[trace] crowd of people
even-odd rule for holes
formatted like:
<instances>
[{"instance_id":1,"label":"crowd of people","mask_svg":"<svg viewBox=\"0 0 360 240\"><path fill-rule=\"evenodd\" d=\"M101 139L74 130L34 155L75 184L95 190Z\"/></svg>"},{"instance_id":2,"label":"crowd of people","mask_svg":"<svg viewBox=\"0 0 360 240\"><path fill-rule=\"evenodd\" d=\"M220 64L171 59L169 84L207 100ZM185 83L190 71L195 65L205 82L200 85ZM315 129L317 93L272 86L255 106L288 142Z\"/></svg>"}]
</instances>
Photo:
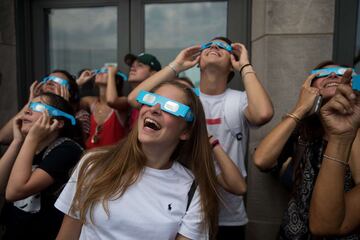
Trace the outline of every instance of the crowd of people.
<instances>
[{"instance_id":1,"label":"crowd of people","mask_svg":"<svg viewBox=\"0 0 360 240\"><path fill-rule=\"evenodd\" d=\"M95 69L83 69L76 78L65 70L55 70L30 86L28 103L0 129L0 143L9 146L0 160L0 192L5 198L5 205L0 207L0 220L2 239L168 239L245 239L245 231L248 219L243 198L247 191L246 165L249 131L264 125L272 119L274 111L270 97L250 62L246 47L225 37L215 37L208 42L183 49L168 65L162 67L157 58L148 53L126 55L123 62L131 68L126 75L114 64ZM296 105L263 139L256 148L252 160L259 169L279 176L292 193L279 230L278 239L360 239L360 159L360 137L357 133L360 126L360 93L351 87L356 75L353 69L327 60L316 66L302 85ZM200 70L199 89L187 77L180 77L182 72L197 66ZM228 85L237 71L240 75L245 91L231 90ZM132 90L127 96L122 93L125 80ZM90 83L98 90L90 93L84 87Z\"/></svg>"}]
</instances>

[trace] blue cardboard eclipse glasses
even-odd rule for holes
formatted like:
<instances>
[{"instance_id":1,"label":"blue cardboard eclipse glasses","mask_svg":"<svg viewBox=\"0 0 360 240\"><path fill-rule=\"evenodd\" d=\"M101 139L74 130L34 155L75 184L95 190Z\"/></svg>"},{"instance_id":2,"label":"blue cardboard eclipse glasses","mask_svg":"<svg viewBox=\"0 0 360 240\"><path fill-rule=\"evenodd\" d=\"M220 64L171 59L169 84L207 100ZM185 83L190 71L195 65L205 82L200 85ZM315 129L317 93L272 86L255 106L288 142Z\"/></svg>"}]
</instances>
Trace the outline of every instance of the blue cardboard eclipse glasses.
<instances>
[{"instance_id":1,"label":"blue cardboard eclipse glasses","mask_svg":"<svg viewBox=\"0 0 360 240\"><path fill-rule=\"evenodd\" d=\"M96 69L91 72L96 75L97 74L103 73L107 73L108 71L108 69L106 68L99 68L101 69ZM121 77L124 81L127 81L128 79L127 75L124 73L120 71L119 71L115 74Z\"/></svg>"},{"instance_id":2,"label":"blue cardboard eclipse glasses","mask_svg":"<svg viewBox=\"0 0 360 240\"><path fill-rule=\"evenodd\" d=\"M175 116L184 118L187 122L192 122L194 119L194 117L189 106L183 104L173 100L154 93L151 93L144 90L140 91L136 99L140 104L144 104L148 106L153 106L157 104L160 104L161 110L171 114Z\"/></svg>"},{"instance_id":3,"label":"blue cardboard eclipse glasses","mask_svg":"<svg viewBox=\"0 0 360 240\"><path fill-rule=\"evenodd\" d=\"M338 76L343 76L345 72L348 68L340 67L333 67L335 68L330 68L316 69L311 71L311 74L320 74L317 77L317 78L326 77L330 75L331 73L335 73ZM353 72L352 76L356 75L354 68L353 70L352 68Z\"/></svg>"},{"instance_id":4,"label":"blue cardboard eclipse glasses","mask_svg":"<svg viewBox=\"0 0 360 240\"><path fill-rule=\"evenodd\" d=\"M75 125L76 123L75 117L71 115L51 106L38 102L30 102L29 104L29 108L33 111L37 112L41 112L41 113L47 110L48 111L50 116L59 116L64 117L70 120L72 125Z\"/></svg>"},{"instance_id":5,"label":"blue cardboard eclipse glasses","mask_svg":"<svg viewBox=\"0 0 360 240\"><path fill-rule=\"evenodd\" d=\"M52 81L59 84L60 85L67 87L69 90L70 88L70 86L68 80L63 79L55 76L48 76L42 79L41 83L45 83L49 81Z\"/></svg>"},{"instance_id":6,"label":"blue cardboard eclipse glasses","mask_svg":"<svg viewBox=\"0 0 360 240\"><path fill-rule=\"evenodd\" d=\"M230 53L231 53L233 49L232 49L231 45L228 44L223 42L217 41L212 41L201 45L201 50L203 50L207 48L210 48L213 44L218 46L220 48L224 49Z\"/></svg>"}]
</instances>

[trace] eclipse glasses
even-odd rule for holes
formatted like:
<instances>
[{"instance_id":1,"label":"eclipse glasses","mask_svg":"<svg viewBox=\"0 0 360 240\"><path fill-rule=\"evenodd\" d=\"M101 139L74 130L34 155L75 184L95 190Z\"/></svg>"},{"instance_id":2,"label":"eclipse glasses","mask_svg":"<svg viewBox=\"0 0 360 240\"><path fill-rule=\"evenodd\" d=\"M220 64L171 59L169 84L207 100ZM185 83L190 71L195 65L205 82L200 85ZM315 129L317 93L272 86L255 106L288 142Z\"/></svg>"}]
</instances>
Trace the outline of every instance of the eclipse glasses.
<instances>
[{"instance_id":1,"label":"eclipse glasses","mask_svg":"<svg viewBox=\"0 0 360 240\"><path fill-rule=\"evenodd\" d=\"M50 116L57 117L55 116L64 117L70 120L72 125L75 125L76 123L75 117L58 109L48 105L38 102L30 102L29 104L29 108L33 111L37 112L41 112L41 113L47 110L48 111Z\"/></svg>"},{"instance_id":2,"label":"eclipse glasses","mask_svg":"<svg viewBox=\"0 0 360 240\"><path fill-rule=\"evenodd\" d=\"M136 99L136 101L140 103L151 107L156 105L159 104L162 111L164 111L178 117L184 118L187 122L192 122L194 119L194 117L189 106L183 104L173 100L154 93L148 92L143 90L141 91L140 91Z\"/></svg>"}]
</instances>

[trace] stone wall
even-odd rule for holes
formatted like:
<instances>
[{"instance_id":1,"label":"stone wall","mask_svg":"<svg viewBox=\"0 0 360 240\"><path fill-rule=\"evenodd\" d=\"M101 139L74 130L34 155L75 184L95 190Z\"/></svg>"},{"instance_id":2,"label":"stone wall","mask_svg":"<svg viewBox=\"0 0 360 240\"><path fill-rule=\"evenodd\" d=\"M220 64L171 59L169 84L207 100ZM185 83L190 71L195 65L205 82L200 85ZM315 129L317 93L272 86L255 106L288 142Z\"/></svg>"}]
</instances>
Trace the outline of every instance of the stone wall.
<instances>
[{"instance_id":1,"label":"stone wall","mask_svg":"<svg viewBox=\"0 0 360 240\"><path fill-rule=\"evenodd\" d=\"M275 239L288 198L288 193L274 177L261 172L252 164L251 157L255 148L261 140L280 120L285 113L291 111L296 102L300 88L312 67L322 61L332 59L332 51L334 24L335 0L252 0L252 62L257 73L271 97L275 110L275 114L273 120L262 128L252 131L251 136L248 167L249 171L248 182L247 209L250 221L247 230L247 239L252 240Z\"/></svg>"}]
</instances>

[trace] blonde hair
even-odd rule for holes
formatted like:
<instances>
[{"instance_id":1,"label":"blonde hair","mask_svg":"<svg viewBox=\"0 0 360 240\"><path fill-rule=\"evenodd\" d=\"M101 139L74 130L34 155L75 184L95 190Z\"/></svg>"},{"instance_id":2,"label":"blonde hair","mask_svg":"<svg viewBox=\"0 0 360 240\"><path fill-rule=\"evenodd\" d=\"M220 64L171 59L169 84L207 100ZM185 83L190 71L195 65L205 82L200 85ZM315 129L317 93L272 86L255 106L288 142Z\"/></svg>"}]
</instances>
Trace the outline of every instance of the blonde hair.
<instances>
[{"instance_id":1,"label":"blonde hair","mask_svg":"<svg viewBox=\"0 0 360 240\"><path fill-rule=\"evenodd\" d=\"M138 140L138 129L136 123L127 138L123 140L116 146L94 150L99 154L93 154L84 160L84 162L80 168L76 191L73 203L71 209L71 213L79 212L81 221L85 224L87 211L90 211L90 219L93 223L93 210L96 204L101 202L106 213L110 216L108 205L109 200L121 197L125 192L129 186L136 182L145 167L146 157L141 148L141 144ZM199 187L200 193L201 205L204 222L204 227L208 228L212 237L215 238L218 221L218 201L217 184L210 146L208 140L204 112L200 100L195 95L191 89L180 83L174 81L170 82L164 82L151 91L153 91L165 85L172 85L182 90L186 96L187 101L186 103L191 109L195 117L194 121L188 124L190 135L188 140L180 141L176 148L171 156L171 161L178 161L191 170ZM105 150L104 154L99 152Z\"/></svg>"}]
</instances>

